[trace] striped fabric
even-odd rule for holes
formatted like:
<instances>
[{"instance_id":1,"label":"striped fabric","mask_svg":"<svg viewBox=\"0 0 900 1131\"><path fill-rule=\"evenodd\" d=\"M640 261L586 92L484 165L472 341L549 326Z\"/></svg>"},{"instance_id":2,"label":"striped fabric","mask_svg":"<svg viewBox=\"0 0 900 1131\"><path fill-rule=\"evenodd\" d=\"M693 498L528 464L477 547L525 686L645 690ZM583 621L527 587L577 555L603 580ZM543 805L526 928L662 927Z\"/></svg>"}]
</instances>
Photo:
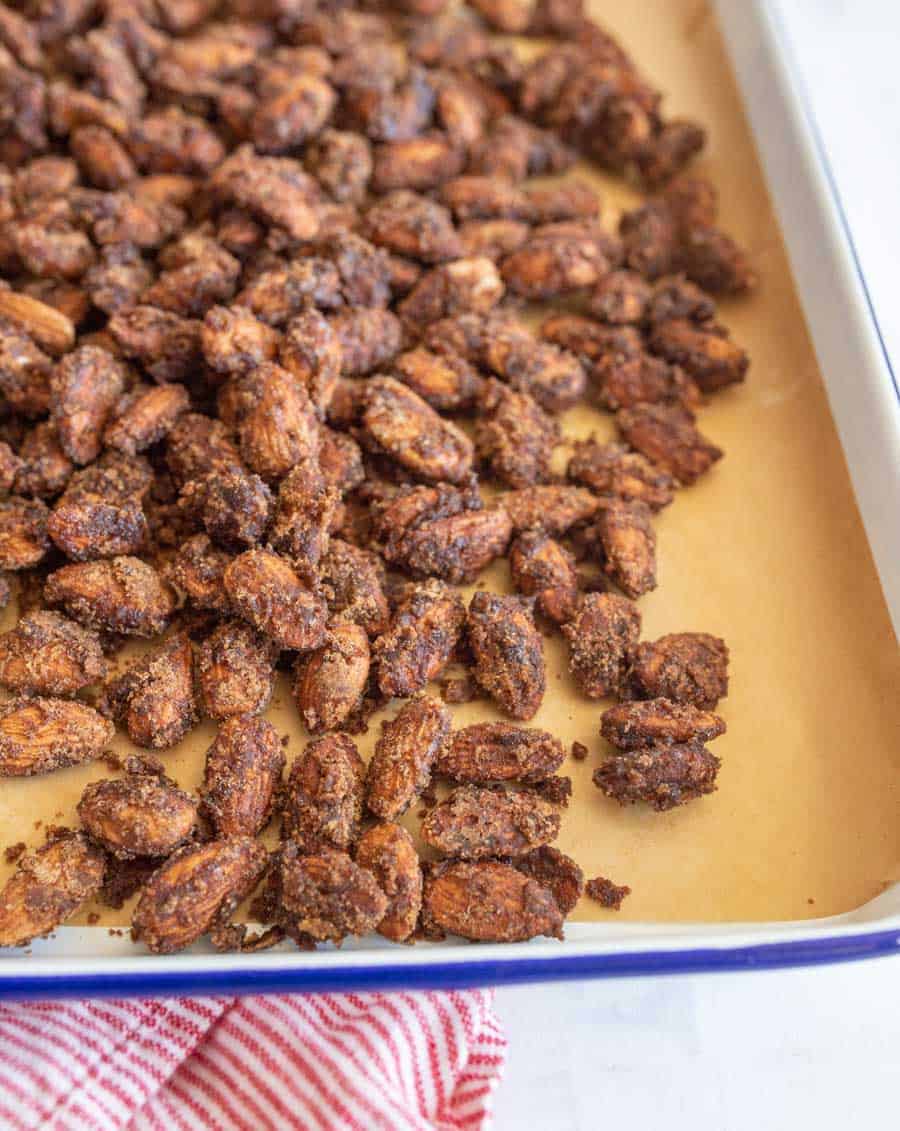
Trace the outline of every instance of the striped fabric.
<instances>
[{"instance_id":1,"label":"striped fabric","mask_svg":"<svg viewBox=\"0 0 900 1131\"><path fill-rule=\"evenodd\" d=\"M206 1131L272 1131L295 1128L313 1131L447 1131L488 1127L492 1097L504 1064L506 1041L494 1014L490 990L455 993L331 994L182 999L28 1003L0 1007L0 1127L5 1131Z\"/></svg>"}]
</instances>

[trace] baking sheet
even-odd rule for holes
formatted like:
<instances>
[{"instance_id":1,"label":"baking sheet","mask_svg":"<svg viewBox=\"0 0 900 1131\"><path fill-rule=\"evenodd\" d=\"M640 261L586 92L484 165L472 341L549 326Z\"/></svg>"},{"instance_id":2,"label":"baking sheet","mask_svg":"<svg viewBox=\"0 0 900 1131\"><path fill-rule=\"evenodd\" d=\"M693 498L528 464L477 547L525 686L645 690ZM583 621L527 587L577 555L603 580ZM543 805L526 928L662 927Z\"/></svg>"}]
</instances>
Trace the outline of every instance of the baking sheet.
<instances>
[{"instance_id":1,"label":"baking sheet","mask_svg":"<svg viewBox=\"0 0 900 1131\"><path fill-rule=\"evenodd\" d=\"M590 756L582 764L569 759L562 771L573 776L574 797L557 844L577 859L589 877L601 872L634 889L615 921L739 921L816 918L847 911L875 896L900 873L900 661L775 221L717 30L706 4L659 0L628 7L603 1L592 7L666 93L668 112L696 116L710 128L710 146L695 171L709 175L721 192L723 225L753 250L762 287L753 298L722 304L722 319L753 357L748 383L716 396L701 413L701 428L728 453L715 470L658 517L660 588L641 599L645 639L682 629L723 635L732 650L732 692L720 707L730 731L713 746L724 762L717 794L669 814L618 808L589 781L605 749L597 733L604 703L587 702L574 691L559 639L547 640L548 694L533 724L589 746ZM0 844L41 842L35 823L69 823L85 782L109 774L98 764L25 781L6 780L0 795ZM187 787L196 787L214 728L204 723L178 748L161 755L169 773ZM289 741L288 758L296 757L306 740L283 681L269 716ZM565 415L564 428L573 436L612 434L609 417L581 408ZM613 179L597 176L609 224L638 198ZM453 708L457 725L497 716L486 702ZM573 919L612 921L612 914L583 899ZM486 577L489 587L508 587L504 562ZM376 719L359 746L367 757L378 733ZM125 923L127 913L103 913L102 925ZM116 750L130 749L120 736Z\"/></svg>"}]
</instances>

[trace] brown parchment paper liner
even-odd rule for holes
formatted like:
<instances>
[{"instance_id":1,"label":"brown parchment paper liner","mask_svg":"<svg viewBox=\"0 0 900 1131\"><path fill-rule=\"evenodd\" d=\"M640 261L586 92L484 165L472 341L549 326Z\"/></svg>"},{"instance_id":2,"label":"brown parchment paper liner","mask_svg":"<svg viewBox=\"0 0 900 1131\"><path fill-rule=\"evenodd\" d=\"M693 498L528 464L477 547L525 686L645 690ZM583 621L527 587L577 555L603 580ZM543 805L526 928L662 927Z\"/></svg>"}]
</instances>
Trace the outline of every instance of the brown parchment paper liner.
<instances>
[{"instance_id":1,"label":"brown parchment paper liner","mask_svg":"<svg viewBox=\"0 0 900 1131\"><path fill-rule=\"evenodd\" d=\"M732 692L720 707L730 731L713 745L723 762L718 793L667 815L616 806L592 786L591 776L605 748L597 733L603 704L581 699L569 678L559 638L547 640L548 692L535 724L589 747L585 762L566 761L575 789L557 845L577 859L588 877L602 873L634 889L618 916L649 921L805 919L847 911L873 897L900 874L900 660L767 192L715 22L706 4L684 0L651 0L625 5L604 0L593 7L666 94L669 113L694 116L709 126L710 144L696 171L710 176L720 191L722 223L753 251L761 276L760 292L751 299L723 304L723 319L753 358L747 385L717 395L701 413L701 428L726 451L726 458L697 487L683 490L658 519L660 588L640 600L646 639L677 630L703 630L724 636L732 651ZM110 772L102 763L28 780L0 781L0 844L44 839L35 823L71 823L83 785ZM214 728L204 723L178 748L161 755L169 773L189 789L197 786ZM282 679L269 718L288 739L289 760L307 740ZM612 434L609 416L579 408L566 415L563 427L573 436ZM608 224L636 198L620 182L598 175ZM453 709L458 725L498 716L482 701ZM611 914L584 898L572 918L610 922ZM101 912L103 925L127 923L130 908ZM485 579L490 587L509 586L505 561ZM367 758L378 732L377 718L358 743ZM407 823L418 825L415 806Z\"/></svg>"}]
</instances>

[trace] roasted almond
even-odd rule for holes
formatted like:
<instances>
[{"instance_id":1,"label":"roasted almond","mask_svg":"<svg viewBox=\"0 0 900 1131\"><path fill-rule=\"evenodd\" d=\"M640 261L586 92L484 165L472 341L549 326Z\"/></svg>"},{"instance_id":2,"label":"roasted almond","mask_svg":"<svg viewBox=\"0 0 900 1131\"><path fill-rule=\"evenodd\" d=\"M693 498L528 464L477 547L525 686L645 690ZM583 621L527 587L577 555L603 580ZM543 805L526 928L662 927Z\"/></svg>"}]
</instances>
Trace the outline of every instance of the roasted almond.
<instances>
[{"instance_id":1,"label":"roasted almond","mask_svg":"<svg viewBox=\"0 0 900 1131\"><path fill-rule=\"evenodd\" d=\"M202 796L204 811L219 837L256 836L270 819L285 760L279 737L270 723L254 715L231 716L221 723L215 740L207 752Z\"/></svg>"},{"instance_id":2,"label":"roasted almond","mask_svg":"<svg viewBox=\"0 0 900 1131\"><path fill-rule=\"evenodd\" d=\"M47 934L68 918L88 899L98 891L103 881L105 862L102 850L91 844L83 834L67 830L35 851L29 852L20 858L15 872L0 893L0 946L24 946L34 938Z\"/></svg>"},{"instance_id":3,"label":"roasted almond","mask_svg":"<svg viewBox=\"0 0 900 1131\"><path fill-rule=\"evenodd\" d=\"M524 941L539 935L562 938L563 916L550 889L505 863L485 861L481 862L447 862L436 865L425 879L423 919L429 929L443 931L475 941L498 942Z\"/></svg>"},{"instance_id":4,"label":"roasted almond","mask_svg":"<svg viewBox=\"0 0 900 1131\"><path fill-rule=\"evenodd\" d=\"M435 764L435 772L460 782L479 784L513 780L531 783L544 781L551 777L563 763L565 755L561 742L547 731L502 722L472 724L453 734L439 752Z\"/></svg>"},{"instance_id":5,"label":"roasted almond","mask_svg":"<svg viewBox=\"0 0 900 1131\"><path fill-rule=\"evenodd\" d=\"M116 857L122 859L144 856L154 857L167 856L190 837L196 824L197 802L173 784L150 775L129 774L125 778L92 782L86 787L77 807L82 824L90 836Z\"/></svg>"},{"instance_id":6,"label":"roasted almond","mask_svg":"<svg viewBox=\"0 0 900 1131\"><path fill-rule=\"evenodd\" d=\"M30 296L12 291L0 290L0 317L5 317L17 324L43 349L53 356L60 356L73 348L75 341L75 328L71 320L57 309Z\"/></svg>"},{"instance_id":7,"label":"roasted almond","mask_svg":"<svg viewBox=\"0 0 900 1131\"><path fill-rule=\"evenodd\" d=\"M460 786L451 793L448 798L432 808L422 822L421 833L425 842L445 855L465 859L481 859L494 856L518 856L555 839L560 830L560 816L553 806L530 792L509 792L472 786Z\"/></svg>"},{"instance_id":8,"label":"roasted almond","mask_svg":"<svg viewBox=\"0 0 900 1131\"><path fill-rule=\"evenodd\" d=\"M99 757L115 734L114 725L88 705L74 700L40 697L14 699L0 704L0 777L18 777L45 773L63 767L90 761Z\"/></svg>"},{"instance_id":9,"label":"roasted almond","mask_svg":"<svg viewBox=\"0 0 900 1131\"><path fill-rule=\"evenodd\" d=\"M392 721L382 723L382 731L369 765L366 781L366 802L371 812L386 820L393 820L405 812L430 782L433 764L450 728L450 714L444 706L429 697L422 697L405 704Z\"/></svg>"},{"instance_id":10,"label":"roasted almond","mask_svg":"<svg viewBox=\"0 0 900 1131\"><path fill-rule=\"evenodd\" d=\"M145 885L132 920L132 936L143 943L155 954L169 954L187 947L217 923L228 918L241 900L251 892L263 874L267 861L266 851L260 843L248 837L237 837L203 844L186 846L176 851Z\"/></svg>"},{"instance_id":11,"label":"roasted almond","mask_svg":"<svg viewBox=\"0 0 900 1131\"><path fill-rule=\"evenodd\" d=\"M349 935L364 935L376 928L388 910L388 901L372 873L356 864L346 853L330 848L322 848L314 853L304 855L296 843L288 843L282 851L280 870L280 889L282 910L293 931L311 936L314 940L339 942Z\"/></svg>"},{"instance_id":12,"label":"roasted almond","mask_svg":"<svg viewBox=\"0 0 900 1131\"><path fill-rule=\"evenodd\" d=\"M310 850L321 843L347 850L357 838L362 813L365 766L353 741L345 733L325 736L308 744L291 768L283 807L283 834Z\"/></svg>"},{"instance_id":13,"label":"roasted almond","mask_svg":"<svg viewBox=\"0 0 900 1131\"><path fill-rule=\"evenodd\" d=\"M388 900L388 907L377 927L379 933L394 942L406 941L415 929L421 907L423 880L419 858L411 836L403 827L392 822L374 824L364 832L357 845L355 858L358 865L372 873Z\"/></svg>"}]
</instances>

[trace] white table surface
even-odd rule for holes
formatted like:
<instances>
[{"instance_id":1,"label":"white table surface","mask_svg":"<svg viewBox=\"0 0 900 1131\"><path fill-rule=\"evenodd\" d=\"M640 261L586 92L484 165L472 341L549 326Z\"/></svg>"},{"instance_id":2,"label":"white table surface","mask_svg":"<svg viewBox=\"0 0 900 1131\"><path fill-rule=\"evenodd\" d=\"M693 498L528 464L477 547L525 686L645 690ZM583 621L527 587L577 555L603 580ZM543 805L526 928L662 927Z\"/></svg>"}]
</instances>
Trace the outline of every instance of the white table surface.
<instances>
[{"instance_id":1,"label":"white table surface","mask_svg":"<svg viewBox=\"0 0 900 1131\"><path fill-rule=\"evenodd\" d=\"M900 1123L900 956L847 965L763 973L573 983L497 990L497 1006L510 1040L509 1065L495 1108L497 1131L594 1131L606 1127L683 1131L771 1131L809 1127L821 1131L890 1126ZM885 341L896 363L900 358L900 7L892 0L777 0L810 95L848 214Z\"/></svg>"}]
</instances>

